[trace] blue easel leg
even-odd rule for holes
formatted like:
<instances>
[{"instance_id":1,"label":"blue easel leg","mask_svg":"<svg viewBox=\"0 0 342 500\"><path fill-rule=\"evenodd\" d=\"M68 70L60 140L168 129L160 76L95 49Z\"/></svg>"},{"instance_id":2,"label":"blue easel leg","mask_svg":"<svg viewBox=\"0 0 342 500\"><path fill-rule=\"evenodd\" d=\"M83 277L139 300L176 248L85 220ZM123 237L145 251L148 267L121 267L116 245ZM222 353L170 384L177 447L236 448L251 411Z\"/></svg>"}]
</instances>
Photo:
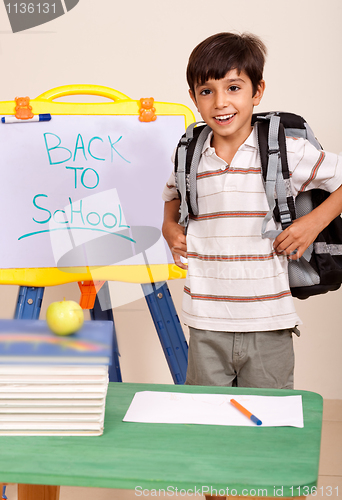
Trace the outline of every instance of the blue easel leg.
<instances>
[{"instance_id":1,"label":"blue easel leg","mask_svg":"<svg viewBox=\"0 0 342 500\"><path fill-rule=\"evenodd\" d=\"M163 285L151 283L152 284L142 284L143 291L160 341L175 384L184 384L186 376L188 347L178 316L173 303L169 289L165 282ZM96 296L94 307L90 312L92 320L108 320L113 321L113 362L109 369L109 380L115 382L122 382L119 358L119 354L116 334L114 320L110 298L108 283L105 283ZM44 291L44 287L20 287L18 297L15 313L15 319L37 319L39 318Z\"/></svg>"},{"instance_id":2,"label":"blue easel leg","mask_svg":"<svg viewBox=\"0 0 342 500\"><path fill-rule=\"evenodd\" d=\"M167 361L175 384L184 384L186 377L188 354L188 346L176 311L173 303L169 289L166 283L162 284L164 285L151 283L152 284L142 284L143 291L163 349Z\"/></svg>"},{"instance_id":3,"label":"blue easel leg","mask_svg":"<svg viewBox=\"0 0 342 500\"><path fill-rule=\"evenodd\" d=\"M4 485L2 489L2 499L7 500L7 497L5 493L6 493L6 486Z\"/></svg>"},{"instance_id":4,"label":"blue easel leg","mask_svg":"<svg viewBox=\"0 0 342 500\"><path fill-rule=\"evenodd\" d=\"M17 304L15 312L15 319L38 319L40 314L41 307L44 291L44 287L29 287L23 286L19 288Z\"/></svg>"},{"instance_id":5,"label":"blue easel leg","mask_svg":"<svg viewBox=\"0 0 342 500\"><path fill-rule=\"evenodd\" d=\"M106 282L97 293L95 301L94 308L90 310L91 320L113 321L113 343L112 364L109 368L109 378L110 382L122 382L121 372L119 360L119 353L112 307L110 297L109 291L108 282Z\"/></svg>"}]
</instances>

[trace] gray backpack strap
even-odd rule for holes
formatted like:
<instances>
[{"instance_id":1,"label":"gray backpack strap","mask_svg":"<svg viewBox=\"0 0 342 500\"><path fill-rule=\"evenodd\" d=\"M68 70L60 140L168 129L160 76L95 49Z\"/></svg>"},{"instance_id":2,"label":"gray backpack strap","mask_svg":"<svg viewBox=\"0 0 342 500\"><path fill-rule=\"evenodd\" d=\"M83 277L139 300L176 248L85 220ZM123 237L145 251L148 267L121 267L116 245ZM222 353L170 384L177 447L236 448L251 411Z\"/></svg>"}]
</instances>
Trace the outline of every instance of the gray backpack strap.
<instances>
[{"instance_id":1,"label":"gray backpack strap","mask_svg":"<svg viewBox=\"0 0 342 500\"><path fill-rule=\"evenodd\" d=\"M177 188L180 193L181 197L181 202L179 210L180 215L178 223L183 226L187 227L189 219L189 212L187 203L186 182L186 157L188 146L193 138L193 130L196 124L197 123L193 123L187 128L185 136L181 138L178 149L178 158L177 181Z\"/></svg>"},{"instance_id":2,"label":"gray backpack strap","mask_svg":"<svg viewBox=\"0 0 342 500\"><path fill-rule=\"evenodd\" d=\"M187 176L186 169L187 157L189 144L194 138L194 129L200 122L195 122L187 128L185 136L180 141L178 151L177 188L181 196L181 203L179 211L180 215L179 224L185 227L187 227L189 220L189 209L187 201L187 187L190 194L189 197L192 211L194 215L198 215L197 196L197 179L196 179L198 167L204 143L211 131L211 127L204 126L197 138L191 162L190 171Z\"/></svg>"},{"instance_id":3,"label":"gray backpack strap","mask_svg":"<svg viewBox=\"0 0 342 500\"><path fill-rule=\"evenodd\" d=\"M292 221L290 210L288 206L286 185L283 177L282 168L281 157L278 138L279 134L280 116L278 116L273 114L265 117L270 120L268 136L268 141L269 155L265 188L267 198L270 210L265 217L262 226L262 238L267 238L274 239L282 232L279 230L274 230L266 231L267 224L272 219L274 209L276 204L275 195L277 195L279 212L280 216L280 221L282 225L289 225Z\"/></svg>"},{"instance_id":4,"label":"gray backpack strap","mask_svg":"<svg viewBox=\"0 0 342 500\"><path fill-rule=\"evenodd\" d=\"M189 178L190 202L191 208L194 215L198 215L197 192L197 175L198 167L200 160L204 144L211 130L210 126L205 126L199 135L197 140L192 159L191 164Z\"/></svg>"},{"instance_id":5,"label":"gray backpack strap","mask_svg":"<svg viewBox=\"0 0 342 500\"><path fill-rule=\"evenodd\" d=\"M323 149L322 147L316 138L310 126L306 123L305 122L306 133L306 137L312 145L313 145L319 150Z\"/></svg>"},{"instance_id":6,"label":"gray backpack strap","mask_svg":"<svg viewBox=\"0 0 342 500\"><path fill-rule=\"evenodd\" d=\"M269 210L264 219L262 224L262 228L261 232L262 238L276 238L280 232L274 230L266 231L267 224L272 219L275 206L276 207L275 196L277 176L279 168L281 169L281 163L278 139L280 117L273 114L270 119L268 138L269 157L268 160L267 174L265 184L265 190L269 206Z\"/></svg>"},{"instance_id":7,"label":"gray backpack strap","mask_svg":"<svg viewBox=\"0 0 342 500\"><path fill-rule=\"evenodd\" d=\"M322 147L316 138L310 126L305 122L304 123L304 128L293 128L289 127L285 128L286 135L293 137L307 139L315 148L319 150L323 149Z\"/></svg>"}]
</instances>

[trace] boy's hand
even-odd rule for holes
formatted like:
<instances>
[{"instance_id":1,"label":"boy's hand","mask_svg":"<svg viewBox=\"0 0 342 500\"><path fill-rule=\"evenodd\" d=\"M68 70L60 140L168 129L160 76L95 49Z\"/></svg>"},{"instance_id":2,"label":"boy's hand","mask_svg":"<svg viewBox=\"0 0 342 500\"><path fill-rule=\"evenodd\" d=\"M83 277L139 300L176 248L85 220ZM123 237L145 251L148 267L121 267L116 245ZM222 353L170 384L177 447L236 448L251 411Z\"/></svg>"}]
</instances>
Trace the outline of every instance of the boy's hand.
<instances>
[{"instance_id":1,"label":"boy's hand","mask_svg":"<svg viewBox=\"0 0 342 500\"><path fill-rule=\"evenodd\" d=\"M187 252L186 237L184 233L185 229L176 222L171 221L167 223L164 222L163 229L163 235L172 253L173 258L176 265L182 269L187 270L188 266L181 261L181 257L187 258Z\"/></svg>"},{"instance_id":2,"label":"boy's hand","mask_svg":"<svg viewBox=\"0 0 342 500\"><path fill-rule=\"evenodd\" d=\"M173 200L166 202L164 208L164 220L162 230L163 235L172 253L175 264L182 269L187 270L188 266L181 261L181 257L187 258L187 247L186 242L185 229L178 224L180 201L179 199L173 199Z\"/></svg>"},{"instance_id":3,"label":"boy's hand","mask_svg":"<svg viewBox=\"0 0 342 500\"><path fill-rule=\"evenodd\" d=\"M342 185L337 189L322 203L311 212L297 219L276 238L274 242L274 248L277 254L285 253L290 259L295 260L299 259L303 254L310 244L314 242L319 233L336 217L342 213Z\"/></svg>"},{"instance_id":4,"label":"boy's hand","mask_svg":"<svg viewBox=\"0 0 342 500\"><path fill-rule=\"evenodd\" d=\"M290 260L297 260L302 256L305 251L314 241L321 230L317 225L317 221L314 216L313 218L311 213L297 219L276 238L273 245L277 255L286 254Z\"/></svg>"}]
</instances>

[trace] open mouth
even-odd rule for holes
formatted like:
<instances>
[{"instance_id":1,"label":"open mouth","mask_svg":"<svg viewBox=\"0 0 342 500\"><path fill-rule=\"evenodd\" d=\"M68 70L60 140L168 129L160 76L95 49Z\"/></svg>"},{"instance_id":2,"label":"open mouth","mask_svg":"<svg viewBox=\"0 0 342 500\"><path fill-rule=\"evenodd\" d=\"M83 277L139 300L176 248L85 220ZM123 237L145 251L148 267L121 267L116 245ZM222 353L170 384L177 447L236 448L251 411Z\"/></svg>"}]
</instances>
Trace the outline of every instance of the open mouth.
<instances>
[{"instance_id":1,"label":"open mouth","mask_svg":"<svg viewBox=\"0 0 342 500\"><path fill-rule=\"evenodd\" d=\"M230 123L233 119L236 113L232 113L234 114L229 114L225 115L217 116L214 117L215 121L221 124L225 124Z\"/></svg>"}]
</instances>

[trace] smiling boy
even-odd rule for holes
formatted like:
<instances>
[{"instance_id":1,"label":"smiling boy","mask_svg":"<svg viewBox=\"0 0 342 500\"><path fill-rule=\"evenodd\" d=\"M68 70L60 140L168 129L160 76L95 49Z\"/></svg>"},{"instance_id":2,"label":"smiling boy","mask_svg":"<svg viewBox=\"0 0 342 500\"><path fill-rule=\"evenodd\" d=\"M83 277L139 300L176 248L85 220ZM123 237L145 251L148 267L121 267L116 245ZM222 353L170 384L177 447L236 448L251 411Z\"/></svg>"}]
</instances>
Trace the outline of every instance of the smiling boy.
<instances>
[{"instance_id":1,"label":"smiling boy","mask_svg":"<svg viewBox=\"0 0 342 500\"><path fill-rule=\"evenodd\" d=\"M342 211L342 158L331 153L319 151L304 139L286 138L292 191L295 197L302 190L320 188L332 193L326 201L309 214L296 220L273 241L261 237L262 222L269 209L263 182L256 133L251 124L254 107L260 103L265 89L263 74L266 48L259 38L248 34L219 33L205 40L196 47L190 57L187 70L190 96L203 119L213 129L203 147L197 174L198 215L190 218L187 235L178 223L180 203L173 172L163 192L165 206L163 234L172 252L175 263L180 267L188 270L184 289L183 318L190 330L189 359L186 384L281 388L293 388L294 360L292 334L300 335L296 327L301 322L296 313L288 282L288 259L298 259L326 225ZM273 219L267 229L280 229ZM181 257L188 258L188 266L182 262Z\"/></svg>"},{"instance_id":2,"label":"smiling boy","mask_svg":"<svg viewBox=\"0 0 342 500\"><path fill-rule=\"evenodd\" d=\"M263 80L259 83L255 93L251 80L244 71L238 72L237 69L232 69L222 78L218 80L213 79L209 79L202 84L196 84L193 90L189 92L192 99L203 119L211 128L213 132L211 146L215 149L216 155L230 165L236 152L249 136L252 130L251 123L251 117L253 112L253 108L259 104L263 95L265 84ZM230 93L228 101L226 95Z\"/></svg>"}]
</instances>

